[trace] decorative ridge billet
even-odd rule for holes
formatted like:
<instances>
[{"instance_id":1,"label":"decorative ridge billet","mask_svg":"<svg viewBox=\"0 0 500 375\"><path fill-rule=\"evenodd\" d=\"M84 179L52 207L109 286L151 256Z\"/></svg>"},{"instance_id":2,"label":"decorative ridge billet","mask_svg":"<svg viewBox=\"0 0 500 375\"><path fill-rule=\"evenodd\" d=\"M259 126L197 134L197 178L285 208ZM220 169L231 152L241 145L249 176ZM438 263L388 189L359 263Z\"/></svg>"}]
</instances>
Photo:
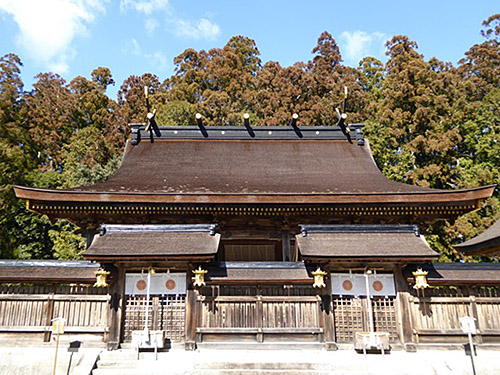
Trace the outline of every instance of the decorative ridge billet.
<instances>
[{"instance_id":1,"label":"decorative ridge billet","mask_svg":"<svg viewBox=\"0 0 500 375\"><path fill-rule=\"evenodd\" d=\"M410 225L398 224L394 225L388 224L373 224L345 225L306 225L300 224L301 232L302 236L305 237L310 233L414 233L416 237L420 236L420 228L416 225Z\"/></svg>"},{"instance_id":2,"label":"decorative ridge billet","mask_svg":"<svg viewBox=\"0 0 500 375\"><path fill-rule=\"evenodd\" d=\"M107 233L145 233L149 232L158 233L194 233L207 232L212 236L216 234L216 230L217 224L151 224L147 225L135 224L128 225L114 224L103 224L100 228L100 236L104 235Z\"/></svg>"},{"instance_id":3,"label":"decorative ridge billet","mask_svg":"<svg viewBox=\"0 0 500 375\"><path fill-rule=\"evenodd\" d=\"M223 140L290 140L294 139L305 140L346 140L345 136L339 127L320 126L296 126L290 125L289 127L283 126L256 126L252 127L250 132L246 126L203 126L203 130L198 126L163 126L159 128L161 131L161 137L157 137L158 140L165 139L200 139ZM130 124L132 131L131 145L138 145L144 137L150 136L145 131L145 123L134 123ZM364 146L363 124L353 124L349 127L354 129L356 134L356 144L359 146Z\"/></svg>"},{"instance_id":4,"label":"decorative ridge billet","mask_svg":"<svg viewBox=\"0 0 500 375\"><path fill-rule=\"evenodd\" d=\"M88 261L73 261L51 260L20 260L4 259L0 259L0 267L17 267L28 268L32 267L59 268L94 268L96 269L100 267L99 263Z\"/></svg>"}]
</instances>

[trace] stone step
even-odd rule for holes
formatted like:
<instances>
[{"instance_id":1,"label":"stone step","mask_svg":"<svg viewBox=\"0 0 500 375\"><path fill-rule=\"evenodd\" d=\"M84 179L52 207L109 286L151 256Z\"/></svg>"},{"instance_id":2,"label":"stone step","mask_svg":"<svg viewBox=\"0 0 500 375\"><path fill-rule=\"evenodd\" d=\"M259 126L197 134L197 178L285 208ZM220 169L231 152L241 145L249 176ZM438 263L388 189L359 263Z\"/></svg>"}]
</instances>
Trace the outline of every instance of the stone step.
<instances>
[{"instance_id":1,"label":"stone step","mask_svg":"<svg viewBox=\"0 0 500 375\"><path fill-rule=\"evenodd\" d=\"M99 358L100 356L100 360L132 360L137 358L137 353L135 350L129 349L120 349L118 350L112 350L110 351L106 350L101 352Z\"/></svg>"},{"instance_id":2,"label":"stone step","mask_svg":"<svg viewBox=\"0 0 500 375\"><path fill-rule=\"evenodd\" d=\"M99 360L97 363L97 367L100 368L129 368L133 369L138 367L139 363L138 364L139 361L135 359L132 360L128 359L121 360L119 359L115 359L111 360Z\"/></svg>"},{"instance_id":3,"label":"stone step","mask_svg":"<svg viewBox=\"0 0 500 375\"><path fill-rule=\"evenodd\" d=\"M241 342L203 342L201 343L197 343L197 348L200 350L322 350L326 347L324 343L310 342L277 342L273 343Z\"/></svg>"},{"instance_id":4,"label":"stone step","mask_svg":"<svg viewBox=\"0 0 500 375\"><path fill-rule=\"evenodd\" d=\"M367 375L367 371L349 371L347 372L335 370L327 370L323 371L317 370L260 370L257 369L253 370L197 370L188 373L191 375L258 375L325 375Z\"/></svg>"},{"instance_id":5,"label":"stone step","mask_svg":"<svg viewBox=\"0 0 500 375\"><path fill-rule=\"evenodd\" d=\"M300 370L333 370L339 367L331 363L296 362L292 363L286 362L246 363L226 362L213 362L211 363L197 363L193 366L195 370L201 369L206 370L226 370L230 371L237 370L271 370L276 371L281 370L285 371Z\"/></svg>"},{"instance_id":6,"label":"stone step","mask_svg":"<svg viewBox=\"0 0 500 375\"><path fill-rule=\"evenodd\" d=\"M93 370L92 375L142 375L146 374L151 375L189 375L272 375L328 375L332 374L339 375L367 375L368 371L364 370L355 371L357 370L295 370L287 369L275 370L269 369L265 370L259 369L251 369L253 370L241 369L226 370L218 369L201 369L195 370L187 369L183 370L177 369L170 370L168 367L154 368L147 367L147 368L126 369L120 368L107 368L103 369L99 368Z\"/></svg>"}]
</instances>

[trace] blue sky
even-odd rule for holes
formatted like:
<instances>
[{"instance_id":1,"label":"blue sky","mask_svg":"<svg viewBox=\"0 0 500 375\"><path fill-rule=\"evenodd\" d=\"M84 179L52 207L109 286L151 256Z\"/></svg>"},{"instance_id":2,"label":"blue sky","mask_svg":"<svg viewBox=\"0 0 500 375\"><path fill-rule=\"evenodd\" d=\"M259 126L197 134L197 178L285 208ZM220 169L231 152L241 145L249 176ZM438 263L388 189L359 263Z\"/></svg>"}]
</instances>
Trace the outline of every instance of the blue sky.
<instances>
[{"instance_id":1,"label":"blue sky","mask_svg":"<svg viewBox=\"0 0 500 375\"><path fill-rule=\"evenodd\" d=\"M50 71L58 73L69 80L78 75L89 77L91 71L98 66L110 67L117 84L107 92L114 98L123 80L133 74L140 75L146 72L157 74L162 81L174 72L173 58L188 48L203 49L222 47L233 35L245 35L255 40L263 61L278 61L283 66L311 59L311 53L321 32L328 31L337 39L345 63L356 67L360 58L370 55L384 60L383 42L394 35L404 34L419 43L419 50L427 59L433 56L455 64L473 44L481 42L481 22L492 14L500 12L500 5L496 0L454 1L373 1L359 1L231 0L50 0L0 0L0 55L12 52L20 56L24 64L22 76L28 90L36 73Z\"/></svg>"}]
</instances>

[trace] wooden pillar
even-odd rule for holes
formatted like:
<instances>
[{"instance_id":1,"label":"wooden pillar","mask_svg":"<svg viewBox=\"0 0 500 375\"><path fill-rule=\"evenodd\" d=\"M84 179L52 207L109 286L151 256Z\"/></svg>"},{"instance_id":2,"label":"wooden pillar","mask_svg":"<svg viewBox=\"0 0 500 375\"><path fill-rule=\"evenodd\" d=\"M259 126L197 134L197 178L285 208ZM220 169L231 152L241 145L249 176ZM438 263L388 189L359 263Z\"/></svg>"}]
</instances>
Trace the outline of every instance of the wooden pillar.
<instances>
[{"instance_id":1,"label":"wooden pillar","mask_svg":"<svg viewBox=\"0 0 500 375\"><path fill-rule=\"evenodd\" d=\"M54 310L54 297L57 286L55 284L51 284L50 287L51 291L49 294L46 306L45 315L45 325L50 328L48 329L50 330L44 331L43 341L46 342L50 342L51 336L51 329Z\"/></svg>"},{"instance_id":2,"label":"wooden pillar","mask_svg":"<svg viewBox=\"0 0 500 375\"><path fill-rule=\"evenodd\" d=\"M337 350L338 348L337 344L335 341L335 327L333 306L332 299L331 278L331 274L330 270L327 270L328 274L326 280L326 289L322 297L323 319L323 324L325 348L328 350Z\"/></svg>"},{"instance_id":3,"label":"wooden pillar","mask_svg":"<svg viewBox=\"0 0 500 375\"><path fill-rule=\"evenodd\" d=\"M482 330L480 323L479 315L474 287L472 286L468 286L467 288L469 295L470 299L471 313L472 317L476 319L476 325L477 331L478 333L474 336L476 343L481 344L483 343Z\"/></svg>"},{"instance_id":4,"label":"wooden pillar","mask_svg":"<svg viewBox=\"0 0 500 375\"><path fill-rule=\"evenodd\" d=\"M189 350L192 351L196 349L196 330L198 326L198 319L199 313L197 307L198 304L197 301L199 294L197 290L193 286L192 278L192 274L193 266L190 264L188 267L186 275L186 284L187 288L186 293L186 309L185 338L185 350Z\"/></svg>"},{"instance_id":5,"label":"wooden pillar","mask_svg":"<svg viewBox=\"0 0 500 375\"><path fill-rule=\"evenodd\" d=\"M290 237L290 231L286 229L282 231L282 257L283 261L291 261Z\"/></svg>"},{"instance_id":6,"label":"wooden pillar","mask_svg":"<svg viewBox=\"0 0 500 375\"><path fill-rule=\"evenodd\" d=\"M122 337L122 331L124 315L125 293L125 268L121 265L117 265L118 270L116 276L116 278L110 286L109 293L110 298L108 305L108 326L109 330L105 336L105 340L107 343L108 349L114 350L119 348Z\"/></svg>"},{"instance_id":7,"label":"wooden pillar","mask_svg":"<svg viewBox=\"0 0 500 375\"><path fill-rule=\"evenodd\" d=\"M257 330L256 341L260 343L264 342L263 325L263 320L264 314L263 310L262 291L258 291L257 293L256 300L256 322Z\"/></svg>"},{"instance_id":8,"label":"wooden pillar","mask_svg":"<svg viewBox=\"0 0 500 375\"><path fill-rule=\"evenodd\" d=\"M396 298L396 310L398 334L401 344L404 346L405 350L411 352L416 351L416 345L414 341L412 322L410 314L411 314L409 286L404 277L402 267L402 266L398 264L394 266L394 277L397 295Z\"/></svg>"}]
</instances>

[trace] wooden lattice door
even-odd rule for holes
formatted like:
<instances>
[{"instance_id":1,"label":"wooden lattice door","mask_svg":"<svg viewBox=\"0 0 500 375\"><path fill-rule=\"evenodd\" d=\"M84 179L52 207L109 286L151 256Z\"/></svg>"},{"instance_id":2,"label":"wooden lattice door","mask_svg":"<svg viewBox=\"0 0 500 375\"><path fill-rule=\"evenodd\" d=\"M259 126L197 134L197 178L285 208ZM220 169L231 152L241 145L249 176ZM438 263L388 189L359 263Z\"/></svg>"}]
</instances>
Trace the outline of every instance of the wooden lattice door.
<instances>
[{"instance_id":1,"label":"wooden lattice door","mask_svg":"<svg viewBox=\"0 0 500 375\"><path fill-rule=\"evenodd\" d=\"M355 332L369 331L368 304L367 298L362 298L350 296L334 296L332 302L332 308L334 316L335 336L336 342L343 343L350 343L354 342ZM397 328L395 308L395 297L375 297L371 299L371 306L373 314L374 330L377 332L389 332L390 341L397 342Z\"/></svg>"},{"instance_id":2,"label":"wooden lattice door","mask_svg":"<svg viewBox=\"0 0 500 375\"><path fill-rule=\"evenodd\" d=\"M161 330L165 331L166 339L172 342L182 342L185 338L185 305L186 295L167 295L165 296L151 296L149 301L148 316L148 328L151 330ZM124 327L124 341L128 343L131 339L131 332L134 330L140 330L144 329L146 313L146 296L134 296L128 295L126 297Z\"/></svg>"}]
</instances>

